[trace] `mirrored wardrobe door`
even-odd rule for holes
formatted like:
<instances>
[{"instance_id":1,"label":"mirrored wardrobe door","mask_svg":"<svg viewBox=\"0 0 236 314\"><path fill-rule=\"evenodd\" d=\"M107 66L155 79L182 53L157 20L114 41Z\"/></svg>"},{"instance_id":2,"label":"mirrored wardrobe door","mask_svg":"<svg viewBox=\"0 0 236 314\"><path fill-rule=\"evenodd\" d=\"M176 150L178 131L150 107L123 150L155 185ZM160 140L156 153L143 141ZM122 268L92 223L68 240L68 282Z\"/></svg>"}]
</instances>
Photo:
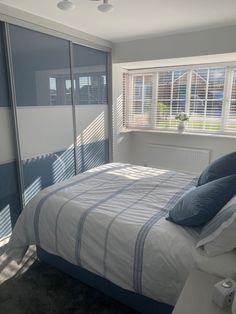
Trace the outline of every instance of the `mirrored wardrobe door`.
<instances>
[{"instance_id":1,"label":"mirrored wardrobe door","mask_svg":"<svg viewBox=\"0 0 236 314\"><path fill-rule=\"evenodd\" d=\"M16 154L14 148L15 146L13 121L12 116L12 108L10 98L10 92L8 82L7 64L6 51L4 28L3 23L0 23L0 240L10 235L11 232L19 215L21 208L18 187L18 182L16 166Z\"/></svg>"},{"instance_id":2,"label":"mirrored wardrobe door","mask_svg":"<svg viewBox=\"0 0 236 314\"><path fill-rule=\"evenodd\" d=\"M77 169L78 173L108 162L109 161L108 142L108 108L107 85L107 53L94 49L82 46L77 44L73 44L73 49L72 53L73 59L73 76L74 80L73 84L74 90L74 97L76 117L76 123L77 127L76 134Z\"/></svg>"},{"instance_id":3,"label":"mirrored wardrobe door","mask_svg":"<svg viewBox=\"0 0 236 314\"><path fill-rule=\"evenodd\" d=\"M74 141L72 107L71 78L69 41L17 26L10 25L10 35L16 99L19 138L23 170L24 188L24 198L26 203L42 189L55 183L69 178L75 174L74 153Z\"/></svg>"}]
</instances>

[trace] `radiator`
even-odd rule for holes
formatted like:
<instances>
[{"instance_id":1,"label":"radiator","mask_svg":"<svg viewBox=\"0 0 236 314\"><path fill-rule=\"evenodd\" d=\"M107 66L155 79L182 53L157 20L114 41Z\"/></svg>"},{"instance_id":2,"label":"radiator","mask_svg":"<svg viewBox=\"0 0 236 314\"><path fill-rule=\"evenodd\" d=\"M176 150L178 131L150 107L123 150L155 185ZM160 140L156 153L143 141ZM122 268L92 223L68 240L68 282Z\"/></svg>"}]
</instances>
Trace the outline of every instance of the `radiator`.
<instances>
[{"instance_id":1,"label":"radiator","mask_svg":"<svg viewBox=\"0 0 236 314\"><path fill-rule=\"evenodd\" d=\"M210 155L211 151L206 149L193 148L189 148L176 146L171 146L156 144L149 143L148 146L146 165L148 166L160 168L169 169L197 174L198 174L209 164L210 160Z\"/></svg>"}]
</instances>

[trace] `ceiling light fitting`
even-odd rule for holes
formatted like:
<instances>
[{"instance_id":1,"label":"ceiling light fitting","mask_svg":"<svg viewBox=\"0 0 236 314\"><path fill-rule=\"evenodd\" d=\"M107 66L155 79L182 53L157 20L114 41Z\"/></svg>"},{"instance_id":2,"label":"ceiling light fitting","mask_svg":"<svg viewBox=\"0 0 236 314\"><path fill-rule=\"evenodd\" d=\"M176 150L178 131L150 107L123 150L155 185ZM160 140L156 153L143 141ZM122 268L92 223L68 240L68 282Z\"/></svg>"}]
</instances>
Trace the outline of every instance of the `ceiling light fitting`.
<instances>
[{"instance_id":1,"label":"ceiling light fitting","mask_svg":"<svg viewBox=\"0 0 236 314\"><path fill-rule=\"evenodd\" d=\"M103 0L103 4L101 4L98 6L98 10L104 13L110 12L114 9L113 5L109 4L108 1L109 0Z\"/></svg>"},{"instance_id":2,"label":"ceiling light fitting","mask_svg":"<svg viewBox=\"0 0 236 314\"><path fill-rule=\"evenodd\" d=\"M57 7L62 10L65 11L73 10L75 8L75 4L69 0L60 0L62 1L58 2Z\"/></svg>"},{"instance_id":3,"label":"ceiling light fitting","mask_svg":"<svg viewBox=\"0 0 236 314\"><path fill-rule=\"evenodd\" d=\"M58 8L64 11L67 11L75 9L76 6L75 5L72 1L68 0L62 0L58 2L57 5ZM103 0L103 3L97 6L99 11L104 13L111 12L114 8L114 6L109 3L108 0ZM100 1L98 0L89 0L92 1Z\"/></svg>"}]
</instances>

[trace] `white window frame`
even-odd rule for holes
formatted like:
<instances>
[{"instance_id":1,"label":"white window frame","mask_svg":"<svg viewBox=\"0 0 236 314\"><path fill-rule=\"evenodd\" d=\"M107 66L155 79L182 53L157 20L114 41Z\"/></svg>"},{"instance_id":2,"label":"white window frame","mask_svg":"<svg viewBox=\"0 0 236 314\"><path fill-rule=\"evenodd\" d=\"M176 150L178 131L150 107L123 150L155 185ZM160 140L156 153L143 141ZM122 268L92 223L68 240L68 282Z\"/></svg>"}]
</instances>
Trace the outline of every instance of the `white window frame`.
<instances>
[{"instance_id":1,"label":"white window frame","mask_svg":"<svg viewBox=\"0 0 236 314\"><path fill-rule=\"evenodd\" d=\"M152 103L157 103L158 99L158 86L159 72L175 71L180 70L188 70L187 76L186 97L186 112L189 112L190 108L191 96L191 88L192 70L199 68L199 69L220 68L222 67L225 68L224 95L222 105L221 127L219 131L212 131L208 129L197 129L195 130L191 129L186 131L186 133L202 134L213 135L227 135L236 136L236 131L230 131L226 129L228 114L230 109L232 88L233 78L234 72L236 69L236 63L229 62L231 63L225 63L199 64L169 67L165 67L148 69L143 69L127 70L126 73L128 73L127 94L132 95L133 81L133 76L143 75L141 76L153 74L153 82ZM150 130L168 132L174 133L172 132L176 131L172 128L158 128L156 125L157 106L152 106L151 115L151 122L149 126L133 125L130 127L128 126L128 122L130 110L133 110L133 100L131 96L125 99L129 102L125 106L127 116L125 118L124 126L126 129L143 130ZM208 83L207 85L206 94L208 89ZM142 100L142 108L144 105ZM207 101L207 98L204 99ZM142 109L142 113L144 112Z\"/></svg>"}]
</instances>

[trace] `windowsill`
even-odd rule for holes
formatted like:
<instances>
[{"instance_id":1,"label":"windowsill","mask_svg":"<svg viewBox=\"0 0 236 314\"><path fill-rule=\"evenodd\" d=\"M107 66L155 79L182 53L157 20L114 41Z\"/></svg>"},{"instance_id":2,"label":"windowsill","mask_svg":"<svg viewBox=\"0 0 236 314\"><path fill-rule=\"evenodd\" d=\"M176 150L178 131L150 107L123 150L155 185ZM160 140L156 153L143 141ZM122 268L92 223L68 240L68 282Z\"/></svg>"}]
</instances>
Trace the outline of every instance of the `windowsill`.
<instances>
[{"instance_id":1,"label":"windowsill","mask_svg":"<svg viewBox=\"0 0 236 314\"><path fill-rule=\"evenodd\" d=\"M199 136L206 137L223 138L236 139L236 135L224 134L198 133L193 133L186 131L185 131L182 133L175 131L167 130L163 130L145 129L124 129L119 133L122 134L135 132L144 133L152 133L163 134L167 134L181 136Z\"/></svg>"}]
</instances>

